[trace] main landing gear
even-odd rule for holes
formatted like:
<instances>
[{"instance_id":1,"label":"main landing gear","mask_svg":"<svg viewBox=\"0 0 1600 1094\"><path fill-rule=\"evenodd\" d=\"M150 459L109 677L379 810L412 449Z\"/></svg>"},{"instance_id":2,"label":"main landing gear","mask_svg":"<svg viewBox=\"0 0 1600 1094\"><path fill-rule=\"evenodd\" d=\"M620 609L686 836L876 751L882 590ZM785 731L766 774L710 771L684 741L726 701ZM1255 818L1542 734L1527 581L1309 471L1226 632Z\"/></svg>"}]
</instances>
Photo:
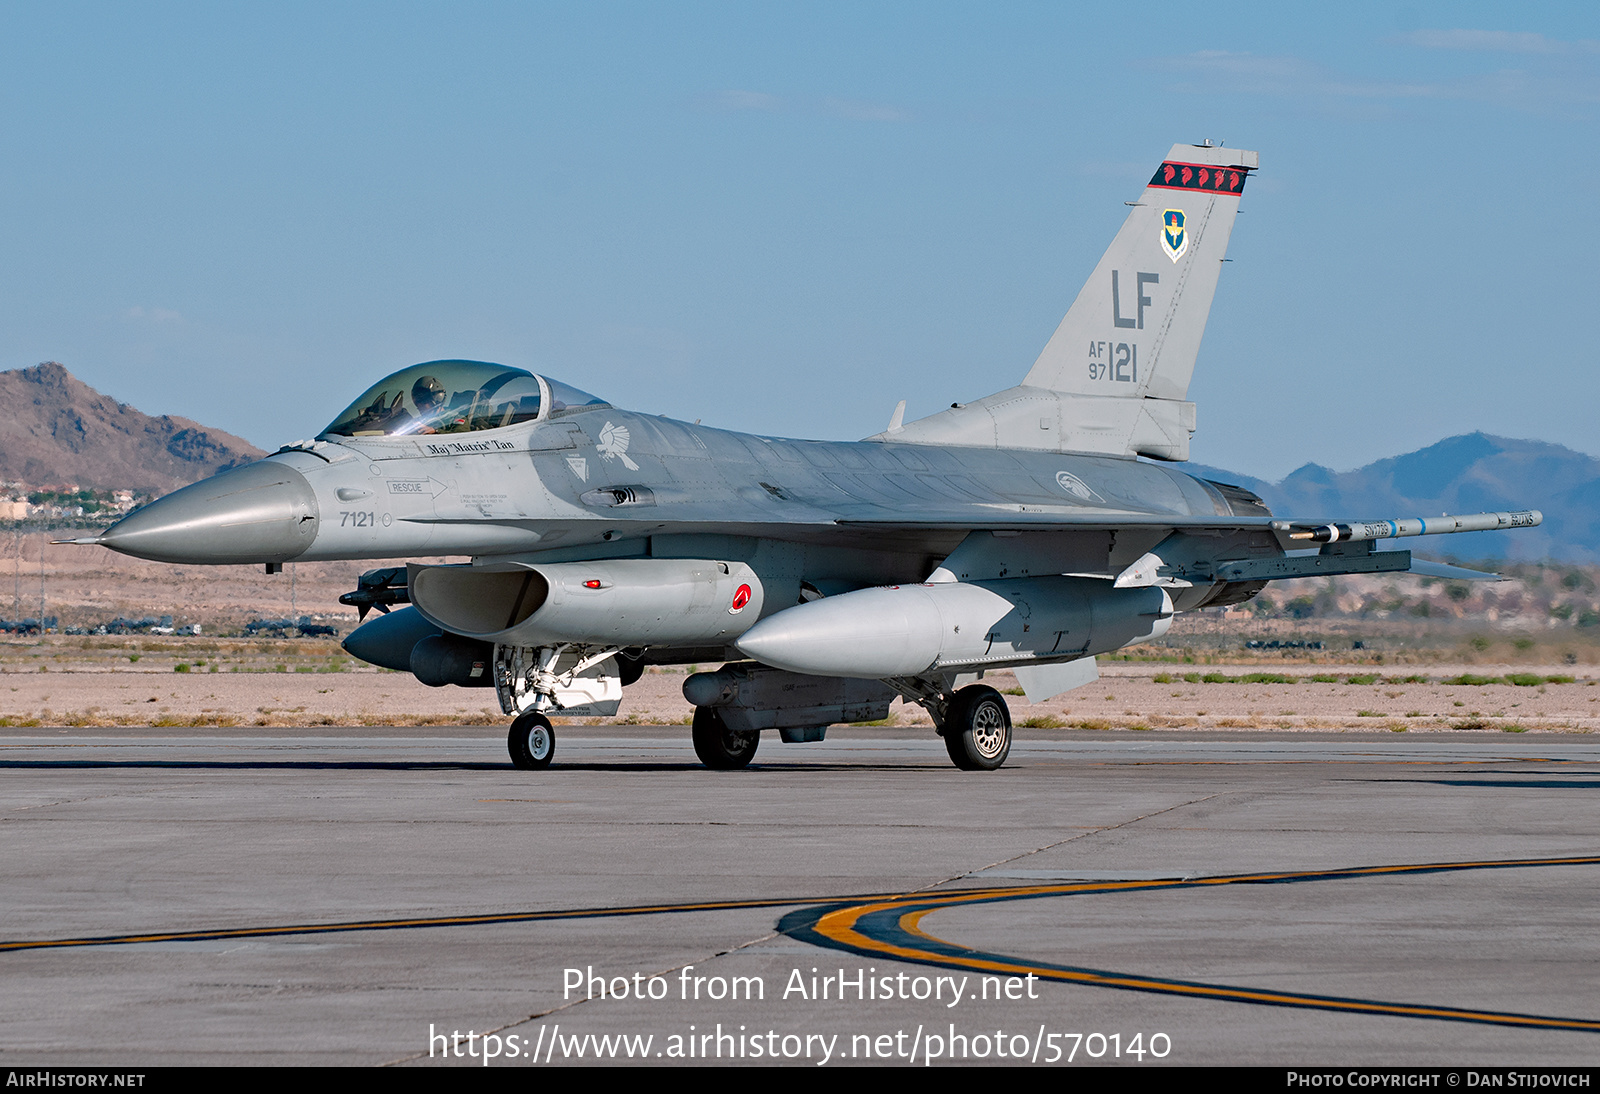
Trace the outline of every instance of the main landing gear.
<instances>
[{"instance_id":1,"label":"main landing gear","mask_svg":"<svg viewBox=\"0 0 1600 1094\"><path fill-rule=\"evenodd\" d=\"M975 683L950 693L951 678L916 677L887 680L907 699L916 702L929 712L954 764L964 770L997 770L1008 758L1012 735L1012 722L1007 704L999 692L985 685Z\"/></svg>"},{"instance_id":2,"label":"main landing gear","mask_svg":"<svg viewBox=\"0 0 1600 1094\"><path fill-rule=\"evenodd\" d=\"M844 721L869 722L885 717L896 693L928 710L953 764L962 770L997 770L1008 759L1013 727L1005 699L992 687L976 683L952 691L959 678L951 674L860 681L830 678L808 678L759 667L735 666L714 674L692 675L684 685L685 697L696 703L692 729L693 746L700 761L715 771L747 768L760 746L760 727L779 730L785 742L820 741L828 725ZM498 684L508 713L522 707L508 733L508 749L515 768L533 770L549 767L556 747L550 713L616 714L615 700L604 710L597 703L569 705L556 699L591 699L591 693L621 693L617 677L606 672L590 679L581 674L620 651L578 655L564 673L552 669L560 650L540 651L537 656L516 659L497 650ZM636 658L617 658L622 672L636 677L642 666Z\"/></svg>"},{"instance_id":3,"label":"main landing gear","mask_svg":"<svg viewBox=\"0 0 1600 1094\"><path fill-rule=\"evenodd\" d=\"M996 770L1006 762L1012 741L1012 722L1005 699L993 688L977 683L953 692L949 676L892 679L883 682L929 711L954 765L964 770ZM696 754L709 769L730 771L749 765L760 742L760 732L741 732L730 728L721 706L698 705L693 720L693 741ZM840 709L820 713L814 706L805 712L823 723L850 719L851 715L840 716ZM814 738L795 735L784 729L785 740L821 739L820 731ZM793 709L787 711L798 724L806 724Z\"/></svg>"},{"instance_id":4,"label":"main landing gear","mask_svg":"<svg viewBox=\"0 0 1600 1094\"><path fill-rule=\"evenodd\" d=\"M951 759L957 767L966 770L995 770L1002 766L1008 756L1012 732L1012 724L1007 704L998 691L985 685L972 685L957 692L948 701L940 731Z\"/></svg>"},{"instance_id":5,"label":"main landing gear","mask_svg":"<svg viewBox=\"0 0 1600 1094\"><path fill-rule=\"evenodd\" d=\"M700 705L695 711L692 729L692 738L696 754L707 767L716 770L731 770L745 767L750 763L760 743L760 733L739 733L728 728L719 709Z\"/></svg>"}]
</instances>

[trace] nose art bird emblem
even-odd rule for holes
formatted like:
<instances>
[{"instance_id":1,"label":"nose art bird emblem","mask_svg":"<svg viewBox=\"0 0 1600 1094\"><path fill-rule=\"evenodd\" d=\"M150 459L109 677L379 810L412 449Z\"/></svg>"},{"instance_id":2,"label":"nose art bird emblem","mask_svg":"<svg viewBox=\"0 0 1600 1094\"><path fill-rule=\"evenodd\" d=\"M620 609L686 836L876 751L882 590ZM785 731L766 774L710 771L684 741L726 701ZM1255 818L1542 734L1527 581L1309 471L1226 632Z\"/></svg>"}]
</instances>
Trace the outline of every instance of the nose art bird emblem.
<instances>
[{"instance_id":1,"label":"nose art bird emblem","mask_svg":"<svg viewBox=\"0 0 1600 1094\"><path fill-rule=\"evenodd\" d=\"M626 455L630 440L630 434L627 428L607 421L600 432L597 450L605 460L619 459L629 471L639 471L639 466Z\"/></svg>"}]
</instances>

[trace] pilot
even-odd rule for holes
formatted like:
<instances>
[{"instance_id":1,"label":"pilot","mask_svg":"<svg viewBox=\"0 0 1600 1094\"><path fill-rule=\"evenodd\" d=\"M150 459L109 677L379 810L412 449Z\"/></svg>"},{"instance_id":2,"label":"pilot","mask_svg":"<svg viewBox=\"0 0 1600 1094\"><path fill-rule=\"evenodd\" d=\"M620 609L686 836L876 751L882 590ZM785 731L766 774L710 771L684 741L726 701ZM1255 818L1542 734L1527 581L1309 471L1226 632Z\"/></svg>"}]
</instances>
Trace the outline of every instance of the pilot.
<instances>
[{"instance_id":1,"label":"pilot","mask_svg":"<svg viewBox=\"0 0 1600 1094\"><path fill-rule=\"evenodd\" d=\"M436 377L430 375L421 377L413 384L411 395L419 417L425 420L435 417L443 408L446 398L445 388Z\"/></svg>"},{"instance_id":2,"label":"pilot","mask_svg":"<svg viewBox=\"0 0 1600 1094\"><path fill-rule=\"evenodd\" d=\"M423 434L464 431L467 427L465 419L451 411L446 405L447 399L446 389L436 377L430 375L421 377L412 386L412 400L417 409L417 414L420 425L416 432Z\"/></svg>"}]
</instances>

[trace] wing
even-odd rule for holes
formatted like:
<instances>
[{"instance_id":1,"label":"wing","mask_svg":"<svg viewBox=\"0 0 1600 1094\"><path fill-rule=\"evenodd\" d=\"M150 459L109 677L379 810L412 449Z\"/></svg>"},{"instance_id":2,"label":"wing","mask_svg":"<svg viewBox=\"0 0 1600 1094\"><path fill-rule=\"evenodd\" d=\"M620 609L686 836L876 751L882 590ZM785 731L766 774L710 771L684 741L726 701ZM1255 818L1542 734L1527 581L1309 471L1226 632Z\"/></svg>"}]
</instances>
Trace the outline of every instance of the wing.
<instances>
[{"instance_id":1,"label":"wing","mask_svg":"<svg viewBox=\"0 0 1600 1094\"><path fill-rule=\"evenodd\" d=\"M1268 524L1286 548L1321 544L1317 551L1240 559L1203 558L1172 551L1164 557L1159 546L1120 573L1115 582L1124 587L1167 583L1238 582L1273 580L1312 576L1409 572L1429 576L1468 580L1500 580L1499 575L1412 558L1409 550L1377 551L1378 540L1453 533L1534 527L1542 523L1542 514L1537 509L1429 518L1408 518L1371 521L1318 523L1273 519Z\"/></svg>"},{"instance_id":2,"label":"wing","mask_svg":"<svg viewBox=\"0 0 1600 1094\"><path fill-rule=\"evenodd\" d=\"M1410 550L1376 550L1379 540L1477 531L1534 527L1543 521L1538 510L1348 522L1315 522L1260 516L1185 516L1071 509L1055 513L1022 506L1022 512L999 512L999 506L992 522L975 523L971 510L952 520L932 513L890 520L843 520L839 525L890 530L965 529L972 532L1005 532L1168 530L1169 536L1114 576L1119 587L1250 582L1348 574L1409 573L1461 580L1499 580L1499 575L1412 558ZM1269 555L1248 547L1246 538L1227 533L1271 532L1282 550ZM1039 553L1038 546L1021 547L1021 551L1006 552L1008 560L1019 554Z\"/></svg>"}]
</instances>

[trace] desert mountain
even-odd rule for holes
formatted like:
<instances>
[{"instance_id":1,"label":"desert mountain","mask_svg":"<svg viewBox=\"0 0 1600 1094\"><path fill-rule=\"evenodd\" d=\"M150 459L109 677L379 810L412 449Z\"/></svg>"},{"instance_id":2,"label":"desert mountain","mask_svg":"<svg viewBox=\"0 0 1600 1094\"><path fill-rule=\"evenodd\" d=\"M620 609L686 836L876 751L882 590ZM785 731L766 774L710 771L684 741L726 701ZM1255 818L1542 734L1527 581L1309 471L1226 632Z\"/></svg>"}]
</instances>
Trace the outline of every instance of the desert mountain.
<instances>
[{"instance_id":1,"label":"desert mountain","mask_svg":"<svg viewBox=\"0 0 1600 1094\"><path fill-rule=\"evenodd\" d=\"M57 362L46 362L34 367L0 372L0 479L22 481L34 486L70 482L96 489L128 488L162 494L225 469L260 458L264 453L239 437L175 416L152 417L93 390Z\"/></svg>"},{"instance_id":2,"label":"desert mountain","mask_svg":"<svg viewBox=\"0 0 1600 1094\"><path fill-rule=\"evenodd\" d=\"M1545 521L1540 528L1506 533L1472 533L1398 542L1431 558L1449 554L1462 559L1559 559L1576 562L1600 562L1600 460L1556 444L1496 437L1479 432L1448 438L1421 450L1375 462L1343 473L1308 462L1277 484L1198 464L1184 466L1189 473L1240 485L1259 494L1277 515L1310 518L1378 519L1534 508L1544 511Z\"/></svg>"}]
</instances>

